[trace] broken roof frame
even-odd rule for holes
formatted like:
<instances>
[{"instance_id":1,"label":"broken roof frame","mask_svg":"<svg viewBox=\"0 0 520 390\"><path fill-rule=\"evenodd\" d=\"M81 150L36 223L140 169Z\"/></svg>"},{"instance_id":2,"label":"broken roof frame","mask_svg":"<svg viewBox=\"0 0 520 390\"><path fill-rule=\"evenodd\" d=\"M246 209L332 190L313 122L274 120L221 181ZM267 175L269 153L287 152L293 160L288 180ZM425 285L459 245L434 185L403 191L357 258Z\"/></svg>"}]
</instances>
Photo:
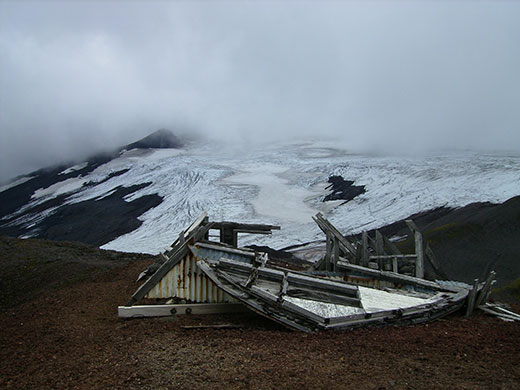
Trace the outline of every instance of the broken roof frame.
<instances>
[{"instance_id":1,"label":"broken roof frame","mask_svg":"<svg viewBox=\"0 0 520 390\"><path fill-rule=\"evenodd\" d=\"M231 222L210 222L205 212L195 222L182 232L169 250L162 255L163 261L159 267L134 293L126 306L119 307L119 317L177 314L181 312L190 313L200 313L226 311L238 311L244 306L289 328L309 332L325 329L339 329L378 324L416 323L430 321L462 308L469 298L477 301L478 286L472 289L456 286L451 286L396 272L370 268L363 265L354 264L338 253L359 257L359 245L349 242L320 213L314 218L333 244L328 246L325 260L333 264L333 270L346 275L354 274L385 282L393 288L403 288L428 293L431 299L417 304L369 312L364 310L360 297L360 287L354 283L330 279L272 266L267 264L268 255L249 250L237 248L237 232L269 234L279 226L242 224ZM187 288L192 294L182 296L195 303L176 305L135 305L145 297L154 297L151 291L163 282L178 286L187 279L189 284ZM220 301L208 301L209 286L224 293L226 298ZM209 241L209 229L220 229L220 243ZM385 255L378 253L372 260ZM165 295L181 297L170 292ZM485 301L482 292L478 298ZM178 275L178 279L172 279L171 275ZM175 273L178 267L183 273ZM319 310L329 313L324 316ZM193 294L194 289L201 293ZM379 241L385 239L377 236Z\"/></svg>"}]
</instances>

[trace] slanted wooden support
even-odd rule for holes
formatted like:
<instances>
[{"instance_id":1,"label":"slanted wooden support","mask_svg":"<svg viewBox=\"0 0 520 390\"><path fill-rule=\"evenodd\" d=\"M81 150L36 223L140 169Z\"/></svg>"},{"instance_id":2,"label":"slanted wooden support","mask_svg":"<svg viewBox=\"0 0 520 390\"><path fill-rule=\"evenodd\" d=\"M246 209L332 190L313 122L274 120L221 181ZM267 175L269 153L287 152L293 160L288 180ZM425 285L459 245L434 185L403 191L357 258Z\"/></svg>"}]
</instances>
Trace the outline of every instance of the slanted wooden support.
<instances>
[{"instance_id":1,"label":"slanted wooden support","mask_svg":"<svg viewBox=\"0 0 520 390\"><path fill-rule=\"evenodd\" d=\"M422 235L417 226L412 220L407 220L405 221L409 228L414 234L415 242L415 250L417 258L415 269L415 276L419 278L424 278L424 248L423 239Z\"/></svg>"},{"instance_id":2,"label":"slanted wooden support","mask_svg":"<svg viewBox=\"0 0 520 390\"><path fill-rule=\"evenodd\" d=\"M466 313L466 317L470 317L474 309L475 305L476 296L478 291L478 279L475 279L473 285L473 286L469 293Z\"/></svg>"},{"instance_id":3,"label":"slanted wooden support","mask_svg":"<svg viewBox=\"0 0 520 390\"><path fill-rule=\"evenodd\" d=\"M391 254L396 255L400 255L402 254L399 250L396 245L385 236L383 236L383 238L386 250Z\"/></svg>"},{"instance_id":4,"label":"slanted wooden support","mask_svg":"<svg viewBox=\"0 0 520 390\"><path fill-rule=\"evenodd\" d=\"M347 257L351 259L355 258L356 254L356 250L355 246L346 239L337 228L333 225L320 213L313 217L313 219L317 224L318 226L326 235L329 234L334 237L336 237L339 243L339 247L342 253Z\"/></svg>"},{"instance_id":5,"label":"slanted wooden support","mask_svg":"<svg viewBox=\"0 0 520 390\"><path fill-rule=\"evenodd\" d=\"M429 245L427 243L425 251L426 259L428 259L437 276L445 280L449 279L445 272L441 269L440 265L433 251Z\"/></svg>"},{"instance_id":6,"label":"slanted wooden support","mask_svg":"<svg viewBox=\"0 0 520 390\"><path fill-rule=\"evenodd\" d=\"M477 307L485 303L486 303L487 299L488 299L491 288L495 281L496 272L492 271L491 271L486 279L485 283L482 289L478 295L475 305Z\"/></svg>"}]
</instances>

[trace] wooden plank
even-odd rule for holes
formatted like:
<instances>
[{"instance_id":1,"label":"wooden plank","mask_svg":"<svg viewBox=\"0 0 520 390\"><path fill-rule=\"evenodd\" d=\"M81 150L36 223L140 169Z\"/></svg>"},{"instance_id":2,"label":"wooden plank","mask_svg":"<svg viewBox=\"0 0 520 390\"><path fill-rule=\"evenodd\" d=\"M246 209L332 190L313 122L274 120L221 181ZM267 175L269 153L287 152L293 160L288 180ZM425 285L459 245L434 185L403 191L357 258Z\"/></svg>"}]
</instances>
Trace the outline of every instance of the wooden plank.
<instances>
[{"instance_id":1,"label":"wooden plank","mask_svg":"<svg viewBox=\"0 0 520 390\"><path fill-rule=\"evenodd\" d=\"M515 320L520 320L520 314L515 313L500 306L495 304L493 304L487 303L481 306L486 307L493 310L498 313L510 316L511 317L517 319Z\"/></svg>"},{"instance_id":2,"label":"wooden plank","mask_svg":"<svg viewBox=\"0 0 520 390\"><path fill-rule=\"evenodd\" d=\"M338 262L338 267L357 273L364 275L367 275L374 278L388 281L399 284L407 284L420 286L435 290L442 291L457 292L461 290L461 288L450 286L443 286L431 281L388 271L384 271L376 270L361 266L348 263L348 262L342 261Z\"/></svg>"},{"instance_id":3,"label":"wooden plank","mask_svg":"<svg viewBox=\"0 0 520 390\"><path fill-rule=\"evenodd\" d=\"M345 282L335 281L320 278L307 275L304 275L292 272L288 272L287 276L290 286L295 287L308 287L312 289L317 289L330 292L337 292L344 295L348 296L359 297L359 289L357 285L350 284Z\"/></svg>"},{"instance_id":4,"label":"wooden plank","mask_svg":"<svg viewBox=\"0 0 520 390\"><path fill-rule=\"evenodd\" d=\"M211 325L197 325L183 326L180 328L188 330L211 329L232 329L243 328L244 326L245 325L229 324L215 324Z\"/></svg>"},{"instance_id":5,"label":"wooden plank","mask_svg":"<svg viewBox=\"0 0 520 390\"><path fill-rule=\"evenodd\" d=\"M236 313L247 312L248 310L242 303L224 303L212 304L196 303L194 304L184 304L162 305L149 305L119 306L118 309L118 317L121 318L157 317L190 314L198 315L209 314Z\"/></svg>"},{"instance_id":6,"label":"wooden plank","mask_svg":"<svg viewBox=\"0 0 520 390\"><path fill-rule=\"evenodd\" d=\"M495 305L485 304L478 307L478 308L489 314L496 316L507 321L520 321L520 315L517 314L506 310L508 313L505 313L501 311L496 311L497 307Z\"/></svg>"},{"instance_id":7,"label":"wooden plank","mask_svg":"<svg viewBox=\"0 0 520 390\"><path fill-rule=\"evenodd\" d=\"M196 242L195 249L197 249L197 247L210 249L225 252L227 253L240 255L248 257L255 258L255 252L252 250L232 248L216 244L214 244L206 242Z\"/></svg>"},{"instance_id":8,"label":"wooden plank","mask_svg":"<svg viewBox=\"0 0 520 390\"><path fill-rule=\"evenodd\" d=\"M219 222L213 222L214 226L214 229L220 229L224 228L234 230L260 231L265 232L273 230L280 230L280 226L276 225L258 224L250 224L233 222L225 221Z\"/></svg>"},{"instance_id":9,"label":"wooden plank","mask_svg":"<svg viewBox=\"0 0 520 390\"><path fill-rule=\"evenodd\" d=\"M358 307L362 307L360 298L356 297L348 297L341 295L310 289L296 288L290 287L286 290L286 294L291 297L294 297L304 299L313 300L326 303L338 304L342 305Z\"/></svg>"},{"instance_id":10,"label":"wooden plank","mask_svg":"<svg viewBox=\"0 0 520 390\"><path fill-rule=\"evenodd\" d=\"M263 235L272 235L272 231L268 230L257 230L239 229L233 229L233 232L236 233L258 234Z\"/></svg>"},{"instance_id":11,"label":"wooden plank","mask_svg":"<svg viewBox=\"0 0 520 390\"><path fill-rule=\"evenodd\" d=\"M478 288L478 279L475 279L473 285L473 286L468 296L468 300L466 313L466 317L470 317L473 311Z\"/></svg>"},{"instance_id":12,"label":"wooden plank","mask_svg":"<svg viewBox=\"0 0 520 390\"><path fill-rule=\"evenodd\" d=\"M409 254L407 255L375 255L369 256L369 259L376 259L374 260L381 259L390 259L394 258L403 259L416 259L417 256L414 254Z\"/></svg>"},{"instance_id":13,"label":"wooden plank","mask_svg":"<svg viewBox=\"0 0 520 390\"><path fill-rule=\"evenodd\" d=\"M186 238L200 226L204 221L207 217L207 213L205 210L188 228L185 232L184 235L185 239Z\"/></svg>"}]
</instances>

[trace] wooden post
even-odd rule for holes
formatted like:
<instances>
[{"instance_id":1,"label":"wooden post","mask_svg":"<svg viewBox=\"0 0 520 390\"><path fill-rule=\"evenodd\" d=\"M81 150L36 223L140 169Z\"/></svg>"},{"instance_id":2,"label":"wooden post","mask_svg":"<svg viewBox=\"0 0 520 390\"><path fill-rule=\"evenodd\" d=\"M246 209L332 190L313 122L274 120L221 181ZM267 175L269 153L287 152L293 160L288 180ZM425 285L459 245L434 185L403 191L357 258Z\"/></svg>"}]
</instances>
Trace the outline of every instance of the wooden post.
<instances>
[{"instance_id":1,"label":"wooden post","mask_svg":"<svg viewBox=\"0 0 520 390\"><path fill-rule=\"evenodd\" d=\"M398 273L398 261L397 257L393 257L392 262L392 268L393 272Z\"/></svg>"},{"instance_id":2,"label":"wooden post","mask_svg":"<svg viewBox=\"0 0 520 390\"><path fill-rule=\"evenodd\" d=\"M339 257L340 251L338 239L335 236L333 239L333 265L332 269L335 273L336 271L336 265L339 260Z\"/></svg>"},{"instance_id":3,"label":"wooden post","mask_svg":"<svg viewBox=\"0 0 520 390\"><path fill-rule=\"evenodd\" d=\"M491 289L491 287L494 281L496 273L493 271L491 271L486 280L484 286L481 291L476 302L475 306L477 307L485 303L486 303L488 297Z\"/></svg>"},{"instance_id":4,"label":"wooden post","mask_svg":"<svg viewBox=\"0 0 520 390\"><path fill-rule=\"evenodd\" d=\"M473 286L468 296L468 301L466 313L466 317L470 317L473 311L475 303L476 296L478 288L478 279L475 279L474 282Z\"/></svg>"},{"instance_id":5,"label":"wooden post","mask_svg":"<svg viewBox=\"0 0 520 390\"><path fill-rule=\"evenodd\" d=\"M368 265L368 236L366 231L363 231L362 234L362 266L367 267Z\"/></svg>"},{"instance_id":6,"label":"wooden post","mask_svg":"<svg viewBox=\"0 0 520 390\"><path fill-rule=\"evenodd\" d=\"M383 255L385 254L384 250L384 246L383 235L377 230L375 231L376 245L376 255Z\"/></svg>"},{"instance_id":7,"label":"wooden post","mask_svg":"<svg viewBox=\"0 0 520 390\"><path fill-rule=\"evenodd\" d=\"M415 243L417 259L416 264L416 277L420 278L424 278L424 260L423 239L422 235L419 231L415 231Z\"/></svg>"},{"instance_id":8,"label":"wooden post","mask_svg":"<svg viewBox=\"0 0 520 390\"><path fill-rule=\"evenodd\" d=\"M411 220L405 220L406 223L411 231L414 235L415 241L415 250L417 258L416 263L416 269L415 276L418 278L424 278L424 249L423 238L416 224Z\"/></svg>"},{"instance_id":9,"label":"wooden post","mask_svg":"<svg viewBox=\"0 0 520 390\"><path fill-rule=\"evenodd\" d=\"M326 248L325 267L325 271L329 271L330 269L330 263L332 252L332 247L331 249L332 242L331 238L329 234L327 234L326 237Z\"/></svg>"},{"instance_id":10,"label":"wooden post","mask_svg":"<svg viewBox=\"0 0 520 390\"><path fill-rule=\"evenodd\" d=\"M356 248L356 253L355 258L353 263L359 265L361 264L363 256L363 249L362 244L358 242Z\"/></svg>"},{"instance_id":11,"label":"wooden post","mask_svg":"<svg viewBox=\"0 0 520 390\"><path fill-rule=\"evenodd\" d=\"M377 230L375 232L375 245L376 255L381 256L385 255L384 250L384 243L382 234ZM381 258L382 259L378 259L378 265L379 269L383 270L385 266L385 260Z\"/></svg>"}]
</instances>

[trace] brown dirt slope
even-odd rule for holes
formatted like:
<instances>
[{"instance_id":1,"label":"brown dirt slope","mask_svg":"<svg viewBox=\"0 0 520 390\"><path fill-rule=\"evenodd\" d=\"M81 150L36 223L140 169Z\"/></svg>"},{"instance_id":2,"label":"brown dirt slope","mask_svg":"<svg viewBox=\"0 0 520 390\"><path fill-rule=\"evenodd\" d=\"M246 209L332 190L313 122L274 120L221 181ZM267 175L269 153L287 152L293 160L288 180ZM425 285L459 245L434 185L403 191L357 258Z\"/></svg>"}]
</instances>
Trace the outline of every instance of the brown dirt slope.
<instances>
[{"instance_id":1,"label":"brown dirt slope","mask_svg":"<svg viewBox=\"0 0 520 390\"><path fill-rule=\"evenodd\" d=\"M135 277L152 259L137 259L135 255L119 254L117 268L100 252L98 273L60 287L47 283L25 301L0 314L0 389L7 389L235 389L447 389L517 389L520 381L520 326L478 314L469 320L457 315L433 323L413 326L359 329L353 331L331 332L308 335L289 331L253 314L210 316L185 316L174 319L151 319L117 320L117 306L124 303L136 288ZM43 242L29 240L19 244L30 254L30 243L36 244L39 261L53 260L67 268L76 247L58 246L65 244L45 243L54 249L41 250ZM183 330L182 325L231 323L244 326L239 329L215 330ZM97 250L85 248L88 257L95 264ZM39 286L38 272L34 272L31 280L34 287ZM2 241L0 260L4 263L6 243Z\"/></svg>"},{"instance_id":2,"label":"brown dirt slope","mask_svg":"<svg viewBox=\"0 0 520 390\"><path fill-rule=\"evenodd\" d=\"M52 289L74 284L84 280L93 279L106 270L117 268L139 259L153 261L154 257L148 255L134 254L125 254L113 251L107 251L91 246L75 242L58 242L36 239L23 240L0 235L0 292L0 312L21 303L36 297L40 294Z\"/></svg>"}]
</instances>

